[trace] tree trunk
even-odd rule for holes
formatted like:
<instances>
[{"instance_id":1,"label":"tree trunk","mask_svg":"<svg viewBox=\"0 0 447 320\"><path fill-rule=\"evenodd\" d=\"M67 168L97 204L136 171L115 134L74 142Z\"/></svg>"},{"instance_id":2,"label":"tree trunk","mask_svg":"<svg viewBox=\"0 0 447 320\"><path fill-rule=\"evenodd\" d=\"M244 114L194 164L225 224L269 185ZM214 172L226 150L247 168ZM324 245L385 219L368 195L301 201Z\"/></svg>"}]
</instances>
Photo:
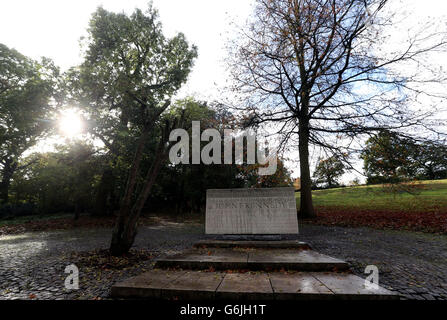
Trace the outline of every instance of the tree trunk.
<instances>
[{"instance_id":1,"label":"tree trunk","mask_svg":"<svg viewBox=\"0 0 447 320\"><path fill-rule=\"evenodd\" d=\"M136 234L136 227L131 226L130 220L132 212L132 207L131 203L134 195L137 179L139 172L139 168L143 155L143 149L149 135L149 127L146 125L143 129L143 131L139 139L133 162L129 174L123 198L121 202L119 214L115 224L115 227L112 234L112 239L110 249L110 253L115 256L119 256L128 252L134 241Z\"/></svg>"},{"instance_id":2,"label":"tree trunk","mask_svg":"<svg viewBox=\"0 0 447 320\"><path fill-rule=\"evenodd\" d=\"M145 178L146 183L132 208L124 206L120 211L120 213L112 235L112 240L110 249L110 253L115 256L120 256L128 252L133 245L137 231L137 222L146 201L160 169L162 161L161 155L155 162L152 167L148 172L146 179Z\"/></svg>"},{"instance_id":3,"label":"tree trunk","mask_svg":"<svg viewBox=\"0 0 447 320\"><path fill-rule=\"evenodd\" d=\"M119 214L112 236L112 239L110 249L110 253L115 256L120 256L127 253L133 245L137 231L137 222L146 201L154 184L162 163L166 155L164 152L164 144L162 142L151 167L148 171L145 178L145 184L133 206L130 206L128 202L123 202ZM136 179L136 177L129 177L129 179ZM127 194L130 190L126 190ZM132 184L128 184L129 187Z\"/></svg>"},{"instance_id":4,"label":"tree trunk","mask_svg":"<svg viewBox=\"0 0 447 320\"><path fill-rule=\"evenodd\" d=\"M119 215L114 228L110 249L110 253L115 256L119 256L128 252L133 244L137 231L137 225L138 219L145 204L157 177L163 162L168 157L168 146L169 134L173 128L178 125L177 119L171 126L167 119L155 155L154 160L149 170L147 171L142 188L132 206L131 203L134 198L136 186L137 178L139 174L139 169L143 154L144 146L149 136L149 125L146 124L140 137L137 148L128 179L124 196L120 209ZM183 124L184 115L181 116L181 123ZM165 103L166 106L170 104Z\"/></svg>"},{"instance_id":5,"label":"tree trunk","mask_svg":"<svg viewBox=\"0 0 447 320\"><path fill-rule=\"evenodd\" d=\"M116 256L120 256L128 252L133 244L136 234L136 230L129 229L129 224L128 222L131 211L129 207L121 207L112 235L110 250L111 255Z\"/></svg>"},{"instance_id":6,"label":"tree trunk","mask_svg":"<svg viewBox=\"0 0 447 320\"><path fill-rule=\"evenodd\" d=\"M95 199L94 210L93 212L95 216L111 216L113 213L114 202L113 204L114 193L115 177L111 168L106 168L103 172L100 183L98 187Z\"/></svg>"},{"instance_id":7,"label":"tree trunk","mask_svg":"<svg viewBox=\"0 0 447 320\"><path fill-rule=\"evenodd\" d=\"M9 188L11 181L12 176L18 164L14 164L12 160L8 159L6 159L4 163L4 166L2 172L2 180L0 183L0 201L5 204L8 203L9 199Z\"/></svg>"},{"instance_id":8,"label":"tree trunk","mask_svg":"<svg viewBox=\"0 0 447 320\"><path fill-rule=\"evenodd\" d=\"M312 218L316 217L312 201L312 195L311 191L312 183L310 174L309 161L309 125L308 120L304 120L300 119L299 128L299 151L300 165L301 179L300 202L300 209L299 214L300 218Z\"/></svg>"},{"instance_id":9,"label":"tree trunk","mask_svg":"<svg viewBox=\"0 0 447 320\"><path fill-rule=\"evenodd\" d=\"M9 186L10 182L9 178L7 179L4 174L1 182L0 185L0 201L5 204L8 203L9 199Z\"/></svg>"}]
</instances>

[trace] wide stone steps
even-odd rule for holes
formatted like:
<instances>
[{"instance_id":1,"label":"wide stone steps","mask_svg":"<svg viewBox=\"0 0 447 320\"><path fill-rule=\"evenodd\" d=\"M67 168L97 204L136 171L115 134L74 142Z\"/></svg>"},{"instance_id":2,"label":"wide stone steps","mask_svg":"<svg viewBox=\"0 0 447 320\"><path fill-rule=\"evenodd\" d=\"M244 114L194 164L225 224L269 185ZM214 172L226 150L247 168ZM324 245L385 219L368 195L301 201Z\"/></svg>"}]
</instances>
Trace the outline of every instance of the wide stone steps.
<instances>
[{"instance_id":1,"label":"wide stone steps","mask_svg":"<svg viewBox=\"0 0 447 320\"><path fill-rule=\"evenodd\" d=\"M202 248L198 249L192 249L179 254L172 255L164 258L158 259L154 268L176 268L198 270L240 270L263 271L282 270L315 271L342 271L350 268L346 262L324 255L311 250L287 249L269 249L247 248Z\"/></svg>"},{"instance_id":2,"label":"wide stone steps","mask_svg":"<svg viewBox=\"0 0 447 320\"><path fill-rule=\"evenodd\" d=\"M197 271L189 270L172 270L154 269L146 273L117 284L112 287L112 296L123 298L156 298L182 300L208 300L212 299L247 300L298 300L321 299L378 299L382 300L399 299L393 293L381 287L371 288L365 285L364 279L348 273L302 272L249 272L241 273Z\"/></svg>"},{"instance_id":3,"label":"wide stone steps","mask_svg":"<svg viewBox=\"0 0 447 320\"><path fill-rule=\"evenodd\" d=\"M248 241L233 242L233 241L207 240L198 243L191 249L178 254L171 255L157 260L154 269L145 273L116 284L112 288L112 296L122 298L151 298L197 300L207 299L258 300L341 299L399 299L399 296L390 291L378 286L374 287L363 279L350 273L346 262L309 250L307 245L296 241L279 241L271 244L260 241L253 245Z\"/></svg>"},{"instance_id":4,"label":"wide stone steps","mask_svg":"<svg viewBox=\"0 0 447 320\"><path fill-rule=\"evenodd\" d=\"M263 248L274 249L272 248L281 249L303 249L307 250L311 249L307 243L296 240L284 240L280 241L270 240L238 240L234 241L228 240L200 240L194 244L194 248Z\"/></svg>"}]
</instances>

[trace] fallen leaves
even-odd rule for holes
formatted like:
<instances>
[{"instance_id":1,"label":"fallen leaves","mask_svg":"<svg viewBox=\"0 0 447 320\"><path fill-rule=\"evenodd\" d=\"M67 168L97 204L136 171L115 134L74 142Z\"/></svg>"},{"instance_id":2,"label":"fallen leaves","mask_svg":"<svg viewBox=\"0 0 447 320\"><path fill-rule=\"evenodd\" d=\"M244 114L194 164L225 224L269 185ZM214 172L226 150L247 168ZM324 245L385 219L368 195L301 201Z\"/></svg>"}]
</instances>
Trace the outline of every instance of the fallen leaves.
<instances>
[{"instance_id":1,"label":"fallen leaves","mask_svg":"<svg viewBox=\"0 0 447 320\"><path fill-rule=\"evenodd\" d=\"M109 250L97 250L85 252L75 252L71 253L70 260L76 262L74 263L80 267L84 267L87 271L90 268L97 268L105 271L113 269L121 270L125 270L130 267L134 267L141 263L142 263L153 258L152 253L147 250L141 249L139 250L135 249L131 249L128 254L118 257L110 255Z\"/></svg>"},{"instance_id":2,"label":"fallen leaves","mask_svg":"<svg viewBox=\"0 0 447 320\"><path fill-rule=\"evenodd\" d=\"M447 212L438 211L434 212L418 212L398 211L394 210L384 211L372 209L368 210L351 208L329 207L317 206L317 219L307 221L310 223L322 225L336 226L357 227L365 226L380 229L407 230L414 231L447 234Z\"/></svg>"},{"instance_id":3,"label":"fallen leaves","mask_svg":"<svg viewBox=\"0 0 447 320\"><path fill-rule=\"evenodd\" d=\"M116 217L92 217L87 215L85 216L81 216L76 222L71 216L65 217L60 217L48 218L40 220L32 220L16 224L7 224L0 227L0 235L18 234L31 231L65 230L69 229L86 228L109 228L114 226ZM154 225L158 221L152 216L142 216L139 220L139 225Z\"/></svg>"},{"instance_id":4,"label":"fallen leaves","mask_svg":"<svg viewBox=\"0 0 447 320\"><path fill-rule=\"evenodd\" d=\"M64 230L70 229L81 228L95 228L112 227L114 224L115 218L112 217L108 218L95 218L87 216L78 218L80 219L76 221L71 217L63 218L53 218L41 220L29 221L23 223L6 225L0 227L0 235L17 234L32 231Z\"/></svg>"}]
</instances>

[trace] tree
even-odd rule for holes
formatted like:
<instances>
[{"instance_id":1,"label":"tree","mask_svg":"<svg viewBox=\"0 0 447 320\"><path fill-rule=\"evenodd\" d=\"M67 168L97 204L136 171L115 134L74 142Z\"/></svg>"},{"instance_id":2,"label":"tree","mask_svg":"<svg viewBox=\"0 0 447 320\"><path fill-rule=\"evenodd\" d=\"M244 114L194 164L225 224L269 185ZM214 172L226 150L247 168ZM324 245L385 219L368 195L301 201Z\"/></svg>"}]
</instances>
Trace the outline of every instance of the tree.
<instances>
[{"instance_id":1,"label":"tree","mask_svg":"<svg viewBox=\"0 0 447 320\"><path fill-rule=\"evenodd\" d=\"M36 143L38 139L51 129L52 122L46 119L56 106L53 99L57 89L58 70L49 59L44 58L39 62L30 59L0 43L0 168L2 179L0 183L0 195L2 203L7 203L9 198L9 189L14 172L19 168L19 160L23 153Z\"/></svg>"},{"instance_id":2,"label":"tree","mask_svg":"<svg viewBox=\"0 0 447 320\"><path fill-rule=\"evenodd\" d=\"M209 164L202 163L196 164L192 164L192 151L189 155L189 164L178 163L174 165L170 164L164 168L162 173L164 178L159 182L162 187L159 197L163 196L170 200L170 205L175 204L175 211L178 213L193 212L197 213L205 210L206 190L212 188L235 188L244 186L244 181L241 175L242 170L235 164L224 164L224 147L222 143L221 148L221 164L217 164L213 163ZM225 129L234 129L236 125L235 118L231 113L215 104L196 100L192 98L187 98L175 102L175 107L184 111L186 123L192 123L192 121L200 121L200 126L201 130L212 129L216 129L220 132L222 141L224 141L223 133ZM200 145L201 151L208 142L201 140ZM192 129L188 127L188 136L192 137ZM189 143L190 150L192 150L192 138Z\"/></svg>"},{"instance_id":3,"label":"tree","mask_svg":"<svg viewBox=\"0 0 447 320\"><path fill-rule=\"evenodd\" d=\"M78 103L86 105L90 115L91 133L101 139L117 161L122 157L131 157L127 180L120 202L120 209L112 236L110 250L113 255L120 255L128 252L136 236L138 219L161 167L167 156L168 140L169 132L182 123L179 112L168 112L172 97L186 80L197 54L195 46L190 47L181 32L169 40L163 34L157 11L150 6L146 12L136 9L132 15L118 14L98 8L90 22L85 60L78 70L74 69L70 71L70 82L74 83L73 99L79 99ZM134 149L130 150L124 145L127 140ZM149 166L142 166L145 161L151 162Z\"/></svg>"},{"instance_id":4,"label":"tree","mask_svg":"<svg viewBox=\"0 0 447 320\"><path fill-rule=\"evenodd\" d=\"M416 162L417 170L417 176L424 179L428 179L432 180L437 179L443 179L447 178L447 144L440 142L427 142L429 143L419 144L414 148L415 153L414 157Z\"/></svg>"},{"instance_id":5,"label":"tree","mask_svg":"<svg viewBox=\"0 0 447 320\"><path fill-rule=\"evenodd\" d=\"M68 199L72 201L74 209L74 218L76 221L79 217L81 212L92 207L91 202L91 197L95 182L94 176L99 172L97 168L102 159L96 156L96 150L94 150L93 146L79 141L73 141L70 145L60 148L59 157L58 161L60 165L64 165L71 174L69 176L69 188L70 193Z\"/></svg>"},{"instance_id":6,"label":"tree","mask_svg":"<svg viewBox=\"0 0 447 320\"><path fill-rule=\"evenodd\" d=\"M419 143L408 138L387 130L382 130L367 140L364 148L361 153L361 157L364 162L364 170L367 177L367 183L398 183L406 180L415 179L439 179L445 176L447 168L447 147L440 142L431 142Z\"/></svg>"},{"instance_id":7,"label":"tree","mask_svg":"<svg viewBox=\"0 0 447 320\"><path fill-rule=\"evenodd\" d=\"M431 33L427 26L420 32L411 33L406 44L389 53L381 47L387 34L382 32L393 22L388 15L386 0L257 0L253 18L242 31L240 39L233 48L230 63L234 80L234 89L242 98L245 103L240 109L250 113L253 125L270 124L273 130L282 137L283 145L298 143L301 179L301 191L300 214L304 217L315 217L312 201L309 162L309 144L324 149L328 152L340 155L358 150L367 134L382 129L396 129L413 127L413 132L424 128L426 118L437 110L418 110L419 102L418 95L434 97L422 87L423 83L433 86L444 82L442 72L421 69L426 65L420 62L433 50L445 50L445 27Z\"/></svg>"},{"instance_id":8,"label":"tree","mask_svg":"<svg viewBox=\"0 0 447 320\"><path fill-rule=\"evenodd\" d=\"M57 146L55 152L39 153L34 153L23 159L19 162L19 168L23 162L26 166L16 172L14 179L11 185L11 196L12 202L16 205L22 202L36 205L39 213L44 214L66 212L75 212L75 220L81 211L91 209L92 205L92 201L91 196L93 192L100 166L101 158L97 156L92 145L87 144L76 141L71 143Z\"/></svg>"},{"instance_id":9,"label":"tree","mask_svg":"<svg viewBox=\"0 0 447 320\"><path fill-rule=\"evenodd\" d=\"M343 162L338 158L334 156L325 159L319 159L313 176L317 184L325 183L329 189L333 187L338 186L338 180L345 172L345 166Z\"/></svg>"},{"instance_id":10,"label":"tree","mask_svg":"<svg viewBox=\"0 0 447 320\"><path fill-rule=\"evenodd\" d=\"M364 170L367 177L367 183L382 183L389 182L397 183L412 176L414 171L414 162L412 158L414 144L400 136L396 133L385 130L373 136L366 141L365 147L361 153L361 157L364 162Z\"/></svg>"}]
</instances>

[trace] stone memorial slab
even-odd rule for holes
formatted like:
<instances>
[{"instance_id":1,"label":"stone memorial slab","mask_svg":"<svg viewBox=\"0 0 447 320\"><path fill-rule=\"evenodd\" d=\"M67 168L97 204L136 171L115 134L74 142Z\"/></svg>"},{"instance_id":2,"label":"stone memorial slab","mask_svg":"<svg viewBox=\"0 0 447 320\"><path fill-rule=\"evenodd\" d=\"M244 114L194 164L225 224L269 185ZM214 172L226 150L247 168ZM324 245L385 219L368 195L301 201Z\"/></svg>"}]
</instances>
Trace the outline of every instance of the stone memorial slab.
<instances>
[{"instance_id":1,"label":"stone memorial slab","mask_svg":"<svg viewBox=\"0 0 447 320\"><path fill-rule=\"evenodd\" d=\"M207 190L206 204L206 234L227 234L250 235L263 234L267 235L278 234L298 234L298 228L296 204L294 191L294 187L284 187L280 188L240 189L211 189Z\"/></svg>"}]
</instances>

